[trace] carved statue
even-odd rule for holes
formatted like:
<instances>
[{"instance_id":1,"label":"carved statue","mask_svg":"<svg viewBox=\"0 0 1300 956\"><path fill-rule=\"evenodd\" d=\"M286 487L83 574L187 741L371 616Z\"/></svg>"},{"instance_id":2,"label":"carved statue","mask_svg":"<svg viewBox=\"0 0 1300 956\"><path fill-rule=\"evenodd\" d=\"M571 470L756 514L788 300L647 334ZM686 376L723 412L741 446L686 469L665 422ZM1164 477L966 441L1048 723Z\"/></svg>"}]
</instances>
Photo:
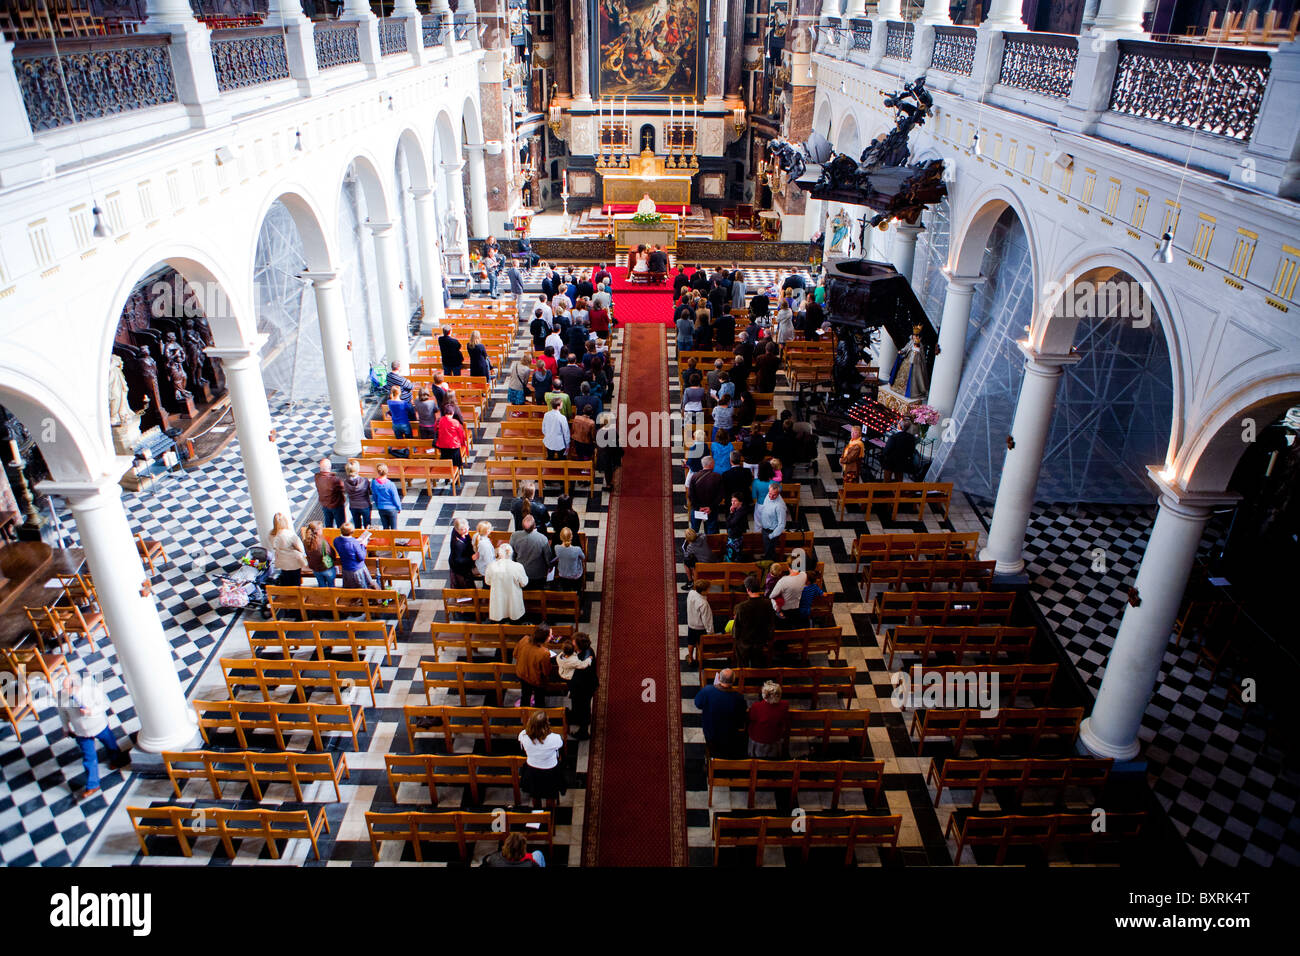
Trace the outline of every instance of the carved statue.
<instances>
[{"instance_id":1,"label":"carved statue","mask_svg":"<svg viewBox=\"0 0 1300 956\"><path fill-rule=\"evenodd\" d=\"M928 380L921 326L914 326L911 338L898 352L890 374L890 386L898 395L908 399L919 399L923 401L928 395Z\"/></svg>"},{"instance_id":2,"label":"carved statue","mask_svg":"<svg viewBox=\"0 0 1300 956\"><path fill-rule=\"evenodd\" d=\"M204 348L205 344L200 333L196 329L192 320L187 320L184 324L183 339L187 359L186 368L189 379L196 389L206 389L209 383L205 370L207 358Z\"/></svg>"},{"instance_id":3,"label":"carved statue","mask_svg":"<svg viewBox=\"0 0 1300 956\"><path fill-rule=\"evenodd\" d=\"M171 426L167 411L161 401L158 377L158 369L155 361L145 348L137 349L135 362L140 391L143 397L142 415L145 423L150 427L156 426L165 429Z\"/></svg>"},{"instance_id":4,"label":"carved statue","mask_svg":"<svg viewBox=\"0 0 1300 956\"><path fill-rule=\"evenodd\" d=\"M226 393L226 380L221 360L204 354L208 379L212 387L212 393L214 397ZM209 324L205 316L200 313L189 320L204 347L212 347L215 343Z\"/></svg>"},{"instance_id":5,"label":"carved statue","mask_svg":"<svg viewBox=\"0 0 1300 956\"><path fill-rule=\"evenodd\" d=\"M449 248L456 249L463 247L464 239L462 224L459 219L455 214L454 210L449 209L445 221L445 232Z\"/></svg>"},{"instance_id":6,"label":"carved statue","mask_svg":"<svg viewBox=\"0 0 1300 956\"><path fill-rule=\"evenodd\" d=\"M184 367L185 357L185 350L178 342L175 333L167 332L162 349L169 379L175 394L175 401L182 406L188 404L192 399L192 393L186 390L187 379Z\"/></svg>"},{"instance_id":7,"label":"carved statue","mask_svg":"<svg viewBox=\"0 0 1300 956\"><path fill-rule=\"evenodd\" d=\"M138 421L138 417L129 404L127 383L123 370L123 363L121 357L115 354L110 357L109 390L110 425L117 426L125 424L133 417Z\"/></svg>"},{"instance_id":8,"label":"carved statue","mask_svg":"<svg viewBox=\"0 0 1300 956\"><path fill-rule=\"evenodd\" d=\"M818 199L864 205L878 211L868 224L875 226L895 218L915 224L924 206L940 201L947 192L942 180L943 160L936 160L908 166L908 136L913 128L922 124L932 109L933 100L922 76L897 92L884 95L886 105L896 110L895 127L871 142L858 160L841 153L835 153L824 138L814 132L807 144L797 146L779 138L768 144L775 162L799 187Z\"/></svg>"}]
</instances>

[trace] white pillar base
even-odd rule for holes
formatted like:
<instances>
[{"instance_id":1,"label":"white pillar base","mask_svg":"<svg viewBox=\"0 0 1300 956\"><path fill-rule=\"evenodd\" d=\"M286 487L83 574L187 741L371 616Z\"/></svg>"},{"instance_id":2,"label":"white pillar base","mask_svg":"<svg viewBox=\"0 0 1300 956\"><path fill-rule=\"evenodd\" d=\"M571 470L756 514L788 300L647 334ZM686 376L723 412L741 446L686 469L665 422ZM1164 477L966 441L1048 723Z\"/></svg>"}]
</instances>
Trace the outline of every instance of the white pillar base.
<instances>
[{"instance_id":1,"label":"white pillar base","mask_svg":"<svg viewBox=\"0 0 1300 956\"><path fill-rule=\"evenodd\" d=\"M1117 745L1103 740L1096 735L1091 723L1092 717L1087 717L1080 723L1079 737L1080 743L1095 757L1109 758L1119 761L1128 761L1137 757L1141 749L1140 742L1136 739L1127 745Z\"/></svg>"}]
</instances>

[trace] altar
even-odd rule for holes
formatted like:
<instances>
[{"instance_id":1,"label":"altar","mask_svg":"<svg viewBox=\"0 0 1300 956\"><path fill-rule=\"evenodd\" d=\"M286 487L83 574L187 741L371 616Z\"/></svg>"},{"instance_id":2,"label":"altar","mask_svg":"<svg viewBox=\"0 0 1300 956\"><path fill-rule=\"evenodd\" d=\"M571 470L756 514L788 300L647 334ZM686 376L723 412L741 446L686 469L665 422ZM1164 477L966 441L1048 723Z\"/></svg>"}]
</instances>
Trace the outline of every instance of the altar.
<instances>
[{"instance_id":1,"label":"altar","mask_svg":"<svg viewBox=\"0 0 1300 956\"><path fill-rule=\"evenodd\" d=\"M698 169L667 169L664 157L657 156L647 149L637 156L628 158L628 167L596 168L602 179L602 206L636 205L647 193L663 215L669 212L684 213L690 206L692 180Z\"/></svg>"},{"instance_id":2,"label":"altar","mask_svg":"<svg viewBox=\"0 0 1300 956\"><path fill-rule=\"evenodd\" d=\"M676 215L661 213L662 218L660 222L651 224L632 221L632 214L621 214L613 216L613 231L615 248L619 253L643 244L648 247L658 244L663 246L666 251L676 252L681 220Z\"/></svg>"}]
</instances>

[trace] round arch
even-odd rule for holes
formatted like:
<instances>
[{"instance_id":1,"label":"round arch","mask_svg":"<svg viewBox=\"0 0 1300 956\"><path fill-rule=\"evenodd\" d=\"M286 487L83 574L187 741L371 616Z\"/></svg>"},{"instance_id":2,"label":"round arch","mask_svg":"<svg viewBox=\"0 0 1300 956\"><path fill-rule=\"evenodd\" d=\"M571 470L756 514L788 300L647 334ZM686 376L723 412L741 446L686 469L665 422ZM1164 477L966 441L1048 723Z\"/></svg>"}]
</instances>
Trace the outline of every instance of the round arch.
<instances>
[{"instance_id":1,"label":"round arch","mask_svg":"<svg viewBox=\"0 0 1300 956\"><path fill-rule=\"evenodd\" d=\"M459 162L461 153L459 135L459 128L446 109L438 111L435 121L434 152L436 161L443 163L454 162Z\"/></svg>"},{"instance_id":2,"label":"round arch","mask_svg":"<svg viewBox=\"0 0 1300 956\"><path fill-rule=\"evenodd\" d=\"M483 134L479 103L471 96L467 96L462 106L461 117L466 137L465 144L475 144L483 142Z\"/></svg>"},{"instance_id":3,"label":"round arch","mask_svg":"<svg viewBox=\"0 0 1300 956\"><path fill-rule=\"evenodd\" d=\"M384 184L387 178L379 172L382 167L369 152L356 152L349 160L338 180L341 188L348 167L352 168L365 198L367 212L372 219L381 222L389 222L393 214L389 194Z\"/></svg>"},{"instance_id":4,"label":"round arch","mask_svg":"<svg viewBox=\"0 0 1300 956\"><path fill-rule=\"evenodd\" d=\"M993 230L999 219L1009 207L1015 214L1026 234L1033 274L1031 286L1034 294L1031 315L1037 316L1040 297L1041 258L1037 246L1037 236L1030 226L1030 217L1022 202L1009 190L998 183L982 193L969 205L970 214L959 213L955 208L949 248L949 273L958 276L979 276L983 264L984 256Z\"/></svg>"},{"instance_id":5,"label":"round arch","mask_svg":"<svg viewBox=\"0 0 1300 956\"><path fill-rule=\"evenodd\" d=\"M258 212L254 220L256 227L251 238L249 257L250 263L255 261L258 236L271 207L278 201L288 210L302 241L308 270L321 272L334 270L338 264L336 251L323 224L329 220L305 187L295 183L279 183L266 194L258 206Z\"/></svg>"},{"instance_id":6,"label":"round arch","mask_svg":"<svg viewBox=\"0 0 1300 956\"><path fill-rule=\"evenodd\" d=\"M1201 417L1204 425L1190 431L1187 439L1179 449L1171 470L1167 468L1163 476L1191 491L1215 493L1224 491L1245 449L1243 418L1254 418L1257 432L1278 419L1287 409L1300 403L1300 365L1293 365L1251 383L1224 399L1214 410Z\"/></svg>"},{"instance_id":7,"label":"round arch","mask_svg":"<svg viewBox=\"0 0 1300 956\"><path fill-rule=\"evenodd\" d=\"M822 98L816 108L813 129L830 140L833 127L833 110L829 99Z\"/></svg>"},{"instance_id":8,"label":"round arch","mask_svg":"<svg viewBox=\"0 0 1300 956\"><path fill-rule=\"evenodd\" d=\"M433 160L431 151L427 149L417 131L410 127L406 127L399 136L395 148L395 155L405 155L413 189L421 189L430 187Z\"/></svg>"},{"instance_id":9,"label":"round arch","mask_svg":"<svg viewBox=\"0 0 1300 956\"><path fill-rule=\"evenodd\" d=\"M1061 272L1058 278L1042 287L1041 307L1033 312L1029 340L1035 349L1045 354L1067 354L1073 346L1080 316L1061 314L1057 307L1065 294L1079 282L1094 276L1102 283L1122 274L1139 282L1164 336L1171 364L1173 395L1172 419L1166 464L1172 462L1183 441L1186 430L1184 420L1188 384L1185 359L1186 347L1182 331L1181 315L1144 263L1125 251L1113 248L1096 247L1086 251ZM1036 298L1040 295L1039 287L1035 286Z\"/></svg>"},{"instance_id":10,"label":"round arch","mask_svg":"<svg viewBox=\"0 0 1300 956\"><path fill-rule=\"evenodd\" d=\"M52 477L61 482L90 481L100 476L109 460L111 445L97 437L99 423L88 421L68 406L62 397L45 383L55 378L34 375L32 371L46 364L39 356L25 356L14 352L0 363L0 405L12 412L34 437ZM107 408L107 396L102 404ZM107 415L103 427L107 428ZM107 386L105 369L105 394Z\"/></svg>"},{"instance_id":11,"label":"round arch","mask_svg":"<svg viewBox=\"0 0 1300 956\"><path fill-rule=\"evenodd\" d=\"M836 139L834 144L837 151L856 159L862 151L861 135L856 117L849 111L842 117L837 125Z\"/></svg>"}]
</instances>

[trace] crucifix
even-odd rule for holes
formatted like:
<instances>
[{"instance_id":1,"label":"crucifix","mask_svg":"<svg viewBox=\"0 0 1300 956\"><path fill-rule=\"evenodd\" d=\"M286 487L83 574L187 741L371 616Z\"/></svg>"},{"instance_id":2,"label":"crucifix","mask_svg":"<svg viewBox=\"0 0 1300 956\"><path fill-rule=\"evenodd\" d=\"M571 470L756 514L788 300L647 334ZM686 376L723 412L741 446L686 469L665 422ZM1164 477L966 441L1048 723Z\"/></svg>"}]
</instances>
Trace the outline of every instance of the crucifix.
<instances>
[{"instance_id":1,"label":"crucifix","mask_svg":"<svg viewBox=\"0 0 1300 956\"><path fill-rule=\"evenodd\" d=\"M866 236L870 221L868 215L865 211L858 221L860 223L859 254L865 257L867 255L868 247Z\"/></svg>"}]
</instances>

